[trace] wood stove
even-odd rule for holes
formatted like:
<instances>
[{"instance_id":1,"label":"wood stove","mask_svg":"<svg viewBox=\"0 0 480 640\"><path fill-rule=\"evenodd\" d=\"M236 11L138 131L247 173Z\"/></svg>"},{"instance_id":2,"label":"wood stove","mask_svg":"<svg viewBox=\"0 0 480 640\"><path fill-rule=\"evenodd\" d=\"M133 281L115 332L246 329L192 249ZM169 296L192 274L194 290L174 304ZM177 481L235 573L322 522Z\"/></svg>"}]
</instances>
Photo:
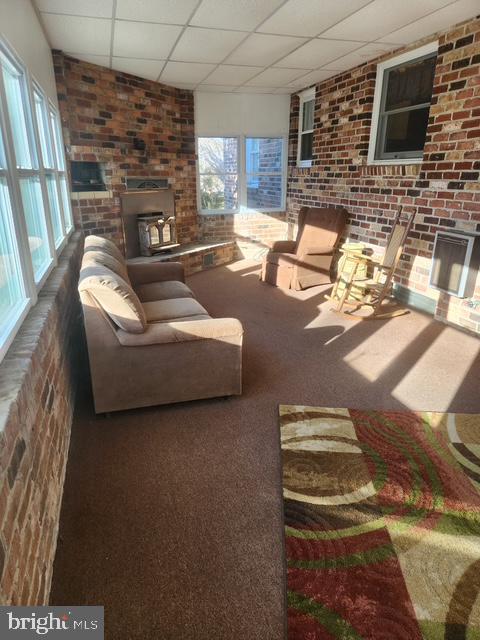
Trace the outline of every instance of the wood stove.
<instances>
[{"instance_id":1,"label":"wood stove","mask_svg":"<svg viewBox=\"0 0 480 640\"><path fill-rule=\"evenodd\" d=\"M133 258L141 255L150 256L158 252L168 250L178 246L175 219L174 193L171 189L140 189L125 192L121 194L121 210L125 242L126 258Z\"/></svg>"}]
</instances>

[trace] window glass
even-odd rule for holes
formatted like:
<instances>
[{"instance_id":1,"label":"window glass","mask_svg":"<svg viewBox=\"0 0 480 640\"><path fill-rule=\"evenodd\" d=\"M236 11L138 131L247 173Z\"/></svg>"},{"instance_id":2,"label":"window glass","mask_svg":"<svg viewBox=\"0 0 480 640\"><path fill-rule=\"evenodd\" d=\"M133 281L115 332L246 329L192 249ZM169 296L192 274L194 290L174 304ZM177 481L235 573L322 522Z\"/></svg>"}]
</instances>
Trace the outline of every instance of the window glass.
<instances>
[{"instance_id":1,"label":"window glass","mask_svg":"<svg viewBox=\"0 0 480 640\"><path fill-rule=\"evenodd\" d=\"M57 114L52 110L50 110L50 118L52 134L54 139L54 145L56 165L59 170L64 171L65 167L61 139L58 119Z\"/></svg>"},{"instance_id":2,"label":"window glass","mask_svg":"<svg viewBox=\"0 0 480 640\"><path fill-rule=\"evenodd\" d=\"M303 122L302 131L313 130L314 120L314 99L303 102Z\"/></svg>"},{"instance_id":3,"label":"window glass","mask_svg":"<svg viewBox=\"0 0 480 640\"><path fill-rule=\"evenodd\" d=\"M302 166L310 166L313 154L313 138L314 120L315 98L309 96L301 97L300 100L300 122L298 134L298 161L304 165Z\"/></svg>"},{"instance_id":4,"label":"window glass","mask_svg":"<svg viewBox=\"0 0 480 640\"><path fill-rule=\"evenodd\" d=\"M27 114L27 102L23 74L15 69L11 63L2 55L1 64L6 97L8 113L13 139L17 167L25 169L33 168L33 161L28 133Z\"/></svg>"},{"instance_id":5,"label":"window glass","mask_svg":"<svg viewBox=\"0 0 480 640\"><path fill-rule=\"evenodd\" d=\"M32 260L35 279L36 283L40 280L51 262L51 258L48 240L40 181L38 177L20 178L20 187L28 235L29 248Z\"/></svg>"},{"instance_id":6,"label":"window glass","mask_svg":"<svg viewBox=\"0 0 480 640\"><path fill-rule=\"evenodd\" d=\"M247 187L247 208L258 209L279 209L282 205L282 197L283 143L283 138L246 138L246 159Z\"/></svg>"},{"instance_id":7,"label":"window glass","mask_svg":"<svg viewBox=\"0 0 480 640\"><path fill-rule=\"evenodd\" d=\"M24 305L26 298L24 291L23 282L21 277L20 264L16 248L11 206L6 179L0 176L0 349L3 344L13 324L17 319Z\"/></svg>"},{"instance_id":8,"label":"window glass","mask_svg":"<svg viewBox=\"0 0 480 640\"><path fill-rule=\"evenodd\" d=\"M436 59L435 55L430 54L404 64L385 69L383 73L383 82L375 151L375 159L422 158L426 138Z\"/></svg>"},{"instance_id":9,"label":"window glass","mask_svg":"<svg viewBox=\"0 0 480 640\"><path fill-rule=\"evenodd\" d=\"M238 138L224 137L203 137L198 139L198 151L200 180L201 208L208 210L235 210L238 206Z\"/></svg>"},{"instance_id":10,"label":"window glass","mask_svg":"<svg viewBox=\"0 0 480 640\"><path fill-rule=\"evenodd\" d=\"M53 174L47 174L46 177L47 188L49 204L55 243L56 247L58 247L63 239L63 228L58 193L56 176Z\"/></svg>"},{"instance_id":11,"label":"window glass","mask_svg":"<svg viewBox=\"0 0 480 640\"><path fill-rule=\"evenodd\" d=\"M68 233L73 227L73 220L71 207L71 203L68 186L67 179L64 174L60 179L60 185L64 218L65 228Z\"/></svg>"},{"instance_id":12,"label":"window glass","mask_svg":"<svg viewBox=\"0 0 480 640\"><path fill-rule=\"evenodd\" d=\"M34 100L36 121L39 134L43 166L47 168L53 168L54 165L50 137L48 127L47 117L44 98L39 92L34 91Z\"/></svg>"}]
</instances>

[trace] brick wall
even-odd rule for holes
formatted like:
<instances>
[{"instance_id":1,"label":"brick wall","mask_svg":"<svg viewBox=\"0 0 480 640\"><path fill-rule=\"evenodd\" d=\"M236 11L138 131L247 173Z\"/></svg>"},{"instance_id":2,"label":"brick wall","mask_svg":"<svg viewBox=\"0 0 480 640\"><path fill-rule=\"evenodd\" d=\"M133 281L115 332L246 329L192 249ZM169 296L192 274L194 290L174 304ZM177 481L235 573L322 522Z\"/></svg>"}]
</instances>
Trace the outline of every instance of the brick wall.
<instances>
[{"instance_id":1,"label":"brick wall","mask_svg":"<svg viewBox=\"0 0 480 640\"><path fill-rule=\"evenodd\" d=\"M83 344L80 319L80 307L76 290L82 243L78 233L61 254L58 265L40 292L37 304L30 312L0 366L0 603L23 605L47 604L56 544L65 470L70 436L79 352Z\"/></svg>"},{"instance_id":2,"label":"brick wall","mask_svg":"<svg viewBox=\"0 0 480 640\"><path fill-rule=\"evenodd\" d=\"M432 299L436 306L436 317L456 324L475 332L480 332L480 277L477 281L474 295L468 299L458 299L428 288L428 280L435 230L451 228L480 231L480 19L470 21L437 35L439 47L423 164L368 166L367 160L377 63L399 53L389 54L325 81L316 87L315 117L312 168L296 168L299 96L292 96L289 148L288 207L290 228L295 225L299 208L304 205L332 205L345 207L351 216L346 236L375 245L385 245L391 221L399 204L417 209L417 216L398 273L398 283ZM432 37L409 47L414 48L436 38Z\"/></svg>"},{"instance_id":3,"label":"brick wall","mask_svg":"<svg viewBox=\"0 0 480 640\"><path fill-rule=\"evenodd\" d=\"M118 242L122 242L119 194L124 188L123 183L124 177L147 176L167 178L175 194L178 237L182 243L197 240L196 171L193 102L192 93L81 61L54 51L54 64L64 137L68 160L98 161L104 164L108 193L100 193L87 197L78 196L73 199L75 223L87 233L96 233L107 236ZM141 146L137 141L145 142L145 149L135 148Z\"/></svg>"}]
</instances>

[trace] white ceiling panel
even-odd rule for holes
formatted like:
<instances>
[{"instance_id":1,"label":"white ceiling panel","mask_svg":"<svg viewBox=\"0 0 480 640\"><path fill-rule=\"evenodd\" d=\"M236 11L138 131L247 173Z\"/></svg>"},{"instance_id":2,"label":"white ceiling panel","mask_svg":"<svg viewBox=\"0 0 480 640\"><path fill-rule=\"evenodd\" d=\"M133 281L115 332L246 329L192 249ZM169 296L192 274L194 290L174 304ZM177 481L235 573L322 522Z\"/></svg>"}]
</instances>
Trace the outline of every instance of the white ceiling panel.
<instances>
[{"instance_id":1,"label":"white ceiling panel","mask_svg":"<svg viewBox=\"0 0 480 640\"><path fill-rule=\"evenodd\" d=\"M117 0L116 18L122 19L172 24L184 24L189 18L198 3L198 0Z\"/></svg>"},{"instance_id":2,"label":"white ceiling panel","mask_svg":"<svg viewBox=\"0 0 480 640\"><path fill-rule=\"evenodd\" d=\"M164 61L145 59L134 59L114 57L112 59L112 68L116 70L125 72L137 76L153 80L157 79L164 64Z\"/></svg>"},{"instance_id":3,"label":"white ceiling panel","mask_svg":"<svg viewBox=\"0 0 480 640\"><path fill-rule=\"evenodd\" d=\"M273 94L276 90L276 88L268 87L241 86L243 87L238 89L236 93L250 93L269 94Z\"/></svg>"},{"instance_id":4,"label":"white ceiling panel","mask_svg":"<svg viewBox=\"0 0 480 640\"><path fill-rule=\"evenodd\" d=\"M322 33L322 37L355 40L372 41L383 37L394 29L407 24L424 16L448 4L452 0L403 0L399 1L385 0L373 0L373 1L349 17Z\"/></svg>"},{"instance_id":5,"label":"white ceiling panel","mask_svg":"<svg viewBox=\"0 0 480 640\"><path fill-rule=\"evenodd\" d=\"M251 86L270 87L274 88L282 86L299 77L305 74L309 69L293 69L269 68L262 72L257 76L246 83L246 85Z\"/></svg>"},{"instance_id":6,"label":"white ceiling panel","mask_svg":"<svg viewBox=\"0 0 480 640\"><path fill-rule=\"evenodd\" d=\"M169 61L166 65L162 73L160 80L166 84L177 81L183 83L198 83L205 79L211 71L215 68L215 64L195 63L191 63L175 62Z\"/></svg>"},{"instance_id":7,"label":"white ceiling panel","mask_svg":"<svg viewBox=\"0 0 480 640\"><path fill-rule=\"evenodd\" d=\"M81 16L85 16L111 18L113 10L113 0L36 0L36 4L39 10L43 12L48 12Z\"/></svg>"},{"instance_id":8,"label":"white ceiling panel","mask_svg":"<svg viewBox=\"0 0 480 640\"><path fill-rule=\"evenodd\" d=\"M372 0L288 0L279 10L259 27L258 31L266 33L305 36L316 36L341 20L345 18L367 4Z\"/></svg>"},{"instance_id":9,"label":"white ceiling panel","mask_svg":"<svg viewBox=\"0 0 480 640\"><path fill-rule=\"evenodd\" d=\"M232 93L237 90L237 86L227 85L219 85L199 84L196 89L197 91L213 93Z\"/></svg>"},{"instance_id":10,"label":"white ceiling panel","mask_svg":"<svg viewBox=\"0 0 480 640\"><path fill-rule=\"evenodd\" d=\"M379 40L381 42L383 40L400 44L408 44L429 35L447 28L451 25L464 20L471 18L480 13L480 0L459 0L423 18L419 19L404 27L388 34Z\"/></svg>"},{"instance_id":11,"label":"white ceiling panel","mask_svg":"<svg viewBox=\"0 0 480 640\"><path fill-rule=\"evenodd\" d=\"M363 46L364 43L341 40L314 39L308 42L301 47L278 62L275 66L282 67L311 69L322 66L335 59Z\"/></svg>"},{"instance_id":12,"label":"white ceiling panel","mask_svg":"<svg viewBox=\"0 0 480 640\"><path fill-rule=\"evenodd\" d=\"M48 37L50 44L53 48L64 50L74 50L81 53L100 55L108 55L110 50L111 21L106 19L71 16L55 14L42 14L43 21Z\"/></svg>"},{"instance_id":13,"label":"white ceiling panel","mask_svg":"<svg viewBox=\"0 0 480 640\"><path fill-rule=\"evenodd\" d=\"M190 24L198 26L228 29L235 29L248 31L253 30L278 7L281 5L283 0L220 0L204 0L201 4L191 20Z\"/></svg>"},{"instance_id":14,"label":"white ceiling panel","mask_svg":"<svg viewBox=\"0 0 480 640\"><path fill-rule=\"evenodd\" d=\"M323 68L327 70L344 71L374 59L398 47L398 45L383 43L372 43L363 46L359 49L333 61L325 65Z\"/></svg>"},{"instance_id":15,"label":"white ceiling panel","mask_svg":"<svg viewBox=\"0 0 480 640\"><path fill-rule=\"evenodd\" d=\"M115 25L113 47L113 55L130 58L140 58L161 60L168 58L172 48L181 31L182 28L178 26L149 23L122 21L115 21Z\"/></svg>"},{"instance_id":16,"label":"white ceiling panel","mask_svg":"<svg viewBox=\"0 0 480 640\"><path fill-rule=\"evenodd\" d=\"M68 55L83 61L100 66L109 67L110 63L110 56L106 55L92 55L73 52L64 52Z\"/></svg>"},{"instance_id":17,"label":"white ceiling panel","mask_svg":"<svg viewBox=\"0 0 480 640\"><path fill-rule=\"evenodd\" d=\"M313 84L316 84L335 75L335 71L324 69L320 69L311 72L289 83L289 86L294 87L301 88L305 88Z\"/></svg>"},{"instance_id":18,"label":"white ceiling panel","mask_svg":"<svg viewBox=\"0 0 480 640\"><path fill-rule=\"evenodd\" d=\"M280 58L286 55L306 41L300 38L292 37L260 34L254 33L247 38L229 57L225 62L232 64L259 66L267 66L275 62Z\"/></svg>"},{"instance_id":19,"label":"white ceiling panel","mask_svg":"<svg viewBox=\"0 0 480 640\"><path fill-rule=\"evenodd\" d=\"M172 60L187 62L192 61L196 62L219 63L232 51L247 34L243 32L235 31L212 30L208 29L192 27L188 27L182 35L171 55Z\"/></svg>"},{"instance_id":20,"label":"white ceiling panel","mask_svg":"<svg viewBox=\"0 0 480 640\"><path fill-rule=\"evenodd\" d=\"M257 74L262 71L263 67L226 65L219 65L208 77L206 82L210 85L222 85L229 86L242 84Z\"/></svg>"}]
</instances>

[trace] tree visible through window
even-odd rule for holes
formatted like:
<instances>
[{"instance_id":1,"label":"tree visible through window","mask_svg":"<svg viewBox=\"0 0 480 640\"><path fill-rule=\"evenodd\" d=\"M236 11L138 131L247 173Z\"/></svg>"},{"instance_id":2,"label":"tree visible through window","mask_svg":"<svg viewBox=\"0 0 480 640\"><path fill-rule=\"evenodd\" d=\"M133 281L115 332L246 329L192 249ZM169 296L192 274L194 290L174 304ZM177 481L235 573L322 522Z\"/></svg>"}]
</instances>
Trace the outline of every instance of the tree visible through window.
<instances>
[{"instance_id":1,"label":"tree visible through window","mask_svg":"<svg viewBox=\"0 0 480 640\"><path fill-rule=\"evenodd\" d=\"M198 139L199 172L200 178L201 208L207 210L236 210L238 203L238 138L203 137Z\"/></svg>"}]
</instances>

